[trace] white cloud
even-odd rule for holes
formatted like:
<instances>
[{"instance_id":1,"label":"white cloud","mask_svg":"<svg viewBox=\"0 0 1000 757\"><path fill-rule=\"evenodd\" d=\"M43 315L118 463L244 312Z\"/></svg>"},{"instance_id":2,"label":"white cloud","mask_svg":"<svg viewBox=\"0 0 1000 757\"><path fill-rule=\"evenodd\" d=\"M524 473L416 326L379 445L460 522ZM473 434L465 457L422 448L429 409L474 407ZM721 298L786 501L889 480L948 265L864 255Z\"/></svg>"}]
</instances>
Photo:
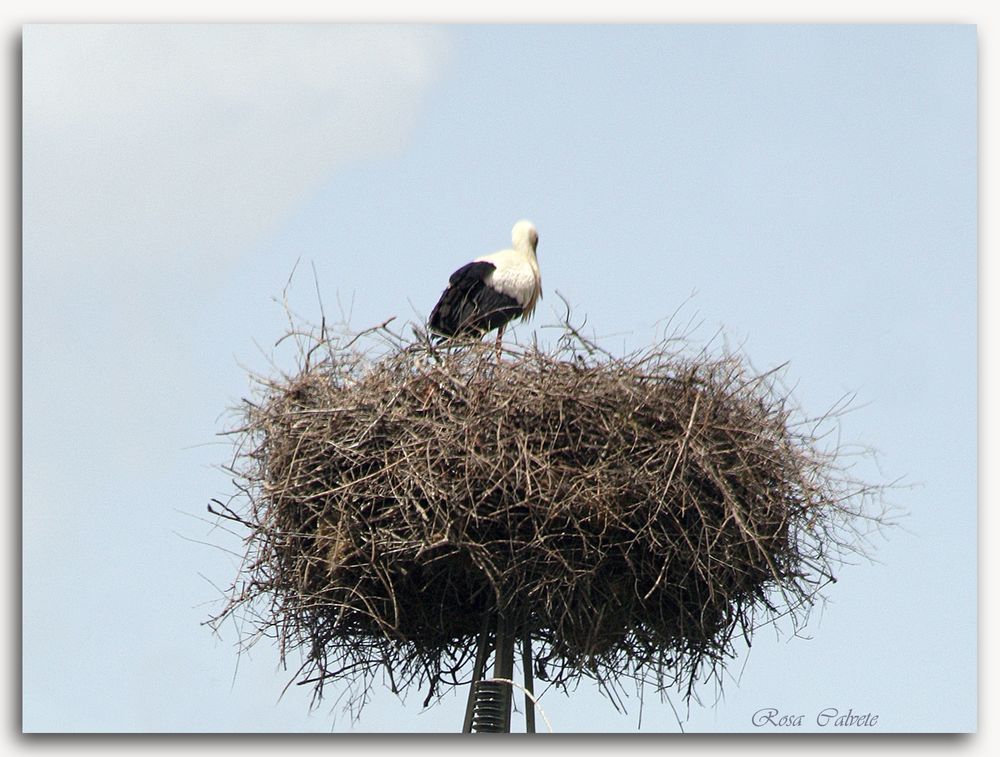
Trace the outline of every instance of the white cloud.
<instances>
[{"instance_id":1,"label":"white cloud","mask_svg":"<svg viewBox=\"0 0 1000 757\"><path fill-rule=\"evenodd\" d=\"M245 345L249 333L225 336L212 321L218 311L196 310L203 302L215 306L221 283L241 262L240 256L314 187L344 164L404 148L429 89L446 61L447 40L441 28L320 25L28 25L23 34L23 299L25 370L25 492L41 497L101 459L135 469L159 458L140 444L121 444L156 432L156 444L170 450L191 442L201 410L191 404L230 353ZM194 355L218 354L220 363L196 364ZM67 460L64 472L47 470L49 459ZM209 351L203 346L210 337L223 341ZM257 296L276 294L283 281L274 281L274 288ZM78 433L94 435L84 447Z\"/></svg>"},{"instance_id":2,"label":"white cloud","mask_svg":"<svg viewBox=\"0 0 1000 757\"><path fill-rule=\"evenodd\" d=\"M112 266L117 273L144 278L164 267L215 267L230 261L318 182L347 161L400 150L445 59L447 44L441 29L414 26L270 25L28 25L24 31L24 212L26 275L35 263L62 269Z\"/></svg>"}]
</instances>

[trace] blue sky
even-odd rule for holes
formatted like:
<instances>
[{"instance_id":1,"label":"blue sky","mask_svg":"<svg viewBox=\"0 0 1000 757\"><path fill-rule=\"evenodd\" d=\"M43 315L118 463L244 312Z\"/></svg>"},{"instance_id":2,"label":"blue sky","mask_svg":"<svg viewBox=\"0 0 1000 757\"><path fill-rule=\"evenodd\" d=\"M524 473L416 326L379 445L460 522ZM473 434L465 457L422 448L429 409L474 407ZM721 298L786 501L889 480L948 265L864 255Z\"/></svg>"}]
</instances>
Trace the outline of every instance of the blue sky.
<instances>
[{"instance_id":1,"label":"blue sky","mask_svg":"<svg viewBox=\"0 0 1000 757\"><path fill-rule=\"evenodd\" d=\"M278 700L291 672L277 669L277 650L263 642L237 661L232 628L216 639L201 625L235 571L234 543L202 519L209 498L228 494L225 410L249 391L247 368L292 367L292 354L271 349L286 323L274 300L300 259L288 296L296 312L316 316L313 264L328 311L339 297L356 327L427 315L451 271L467 259L506 246L510 226L521 216L536 222L546 298L519 340L555 320L561 292L613 350L640 347L678 306L706 341L719 329L761 370L789 361L786 377L806 412L821 413L846 393L857 394L856 410L842 420L842 439L877 448L879 465L860 463L861 476L908 483L889 498L909 514L868 561L847 568L801 639L761 631L751 653L737 661L720 699L710 684L683 717L686 731L747 731L754 712L768 706L812 720L824 707L876 712L887 731L970 730L976 724L976 31L972 26L294 27L27 27L24 33L23 726L28 731L451 731L461 723L461 693L422 713L418 695L402 703L379 691L356 723L333 713L335 696L309 714L307 692L294 687ZM550 691L541 702L556 730L636 731L639 702L623 716L588 686L569 697ZM642 731L678 730L671 708L647 695L642 711Z\"/></svg>"}]
</instances>

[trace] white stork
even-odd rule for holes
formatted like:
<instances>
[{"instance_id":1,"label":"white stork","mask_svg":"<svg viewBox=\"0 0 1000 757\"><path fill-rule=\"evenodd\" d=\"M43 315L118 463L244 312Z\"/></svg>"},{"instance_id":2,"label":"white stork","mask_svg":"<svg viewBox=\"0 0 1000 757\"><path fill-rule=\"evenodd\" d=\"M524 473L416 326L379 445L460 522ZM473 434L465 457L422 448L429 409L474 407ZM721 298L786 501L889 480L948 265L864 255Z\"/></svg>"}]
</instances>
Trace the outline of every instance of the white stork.
<instances>
[{"instance_id":1,"label":"white stork","mask_svg":"<svg viewBox=\"0 0 1000 757\"><path fill-rule=\"evenodd\" d=\"M514 224L512 231L513 247L478 258L460 268L451 275L449 283L432 311L429 324L432 331L444 337L455 337L469 335L479 336L498 328L497 345L498 354L505 326L514 318L529 319L542 293L540 272L536 256L538 234L533 224L525 219Z\"/></svg>"}]
</instances>

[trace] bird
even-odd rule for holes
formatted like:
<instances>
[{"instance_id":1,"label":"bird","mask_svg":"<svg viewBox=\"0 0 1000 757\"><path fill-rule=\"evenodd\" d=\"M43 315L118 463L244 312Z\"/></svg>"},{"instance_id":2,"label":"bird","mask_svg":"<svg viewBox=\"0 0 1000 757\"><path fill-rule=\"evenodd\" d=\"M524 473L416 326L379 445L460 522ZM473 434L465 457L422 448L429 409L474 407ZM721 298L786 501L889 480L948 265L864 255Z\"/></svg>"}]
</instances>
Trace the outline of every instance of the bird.
<instances>
[{"instance_id":1,"label":"bird","mask_svg":"<svg viewBox=\"0 0 1000 757\"><path fill-rule=\"evenodd\" d=\"M432 311L429 321L430 330L444 338L470 336L481 337L494 329L498 330L496 346L499 355L505 326L512 320L519 317L523 320L529 319L542 295L541 277L536 254L539 235L533 223L521 219L513 227L511 233L512 247L477 258L459 268L450 276L448 284Z\"/></svg>"}]
</instances>

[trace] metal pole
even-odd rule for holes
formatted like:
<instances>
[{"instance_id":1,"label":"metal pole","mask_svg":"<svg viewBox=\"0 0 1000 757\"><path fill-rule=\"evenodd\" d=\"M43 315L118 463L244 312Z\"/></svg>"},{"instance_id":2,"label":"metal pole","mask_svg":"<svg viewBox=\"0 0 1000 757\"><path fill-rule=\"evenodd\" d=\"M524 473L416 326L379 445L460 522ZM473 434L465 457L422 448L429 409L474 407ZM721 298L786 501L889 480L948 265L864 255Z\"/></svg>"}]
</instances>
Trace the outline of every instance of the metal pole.
<instances>
[{"instance_id":1,"label":"metal pole","mask_svg":"<svg viewBox=\"0 0 1000 757\"><path fill-rule=\"evenodd\" d=\"M510 684L488 679L483 681L486 654L482 639L487 633L481 635L480 647L477 651L477 663L483 663L478 672L474 672L474 679L470 695L471 699L466 711L466 726L469 731L479 733L510 733L511 688ZM515 637L510 620L504 613L497 612L494 645L494 677L510 680L513 668L513 658ZM471 704L471 720L468 712Z\"/></svg>"},{"instance_id":2,"label":"metal pole","mask_svg":"<svg viewBox=\"0 0 1000 757\"><path fill-rule=\"evenodd\" d=\"M488 652L490 632L489 627L489 614L484 614L482 626L477 645L477 649L468 698L462 733L471 733L472 729L474 709L478 684L484 674Z\"/></svg>"},{"instance_id":3,"label":"metal pole","mask_svg":"<svg viewBox=\"0 0 1000 757\"><path fill-rule=\"evenodd\" d=\"M496 652L494 671L494 678L500 678L512 680L513 670L513 660L515 641L515 635L509 614L499 610L497 619ZM513 688L506 682L503 686L506 693L504 705L503 720L503 733L510 733L511 708L512 700L511 693Z\"/></svg>"},{"instance_id":4,"label":"metal pole","mask_svg":"<svg viewBox=\"0 0 1000 757\"><path fill-rule=\"evenodd\" d=\"M532 655L530 635L526 630L522 638L522 648L521 652L524 680L526 692L524 697L525 701L525 709L526 733L535 733L535 705L527 694L534 694L533 687Z\"/></svg>"}]
</instances>

